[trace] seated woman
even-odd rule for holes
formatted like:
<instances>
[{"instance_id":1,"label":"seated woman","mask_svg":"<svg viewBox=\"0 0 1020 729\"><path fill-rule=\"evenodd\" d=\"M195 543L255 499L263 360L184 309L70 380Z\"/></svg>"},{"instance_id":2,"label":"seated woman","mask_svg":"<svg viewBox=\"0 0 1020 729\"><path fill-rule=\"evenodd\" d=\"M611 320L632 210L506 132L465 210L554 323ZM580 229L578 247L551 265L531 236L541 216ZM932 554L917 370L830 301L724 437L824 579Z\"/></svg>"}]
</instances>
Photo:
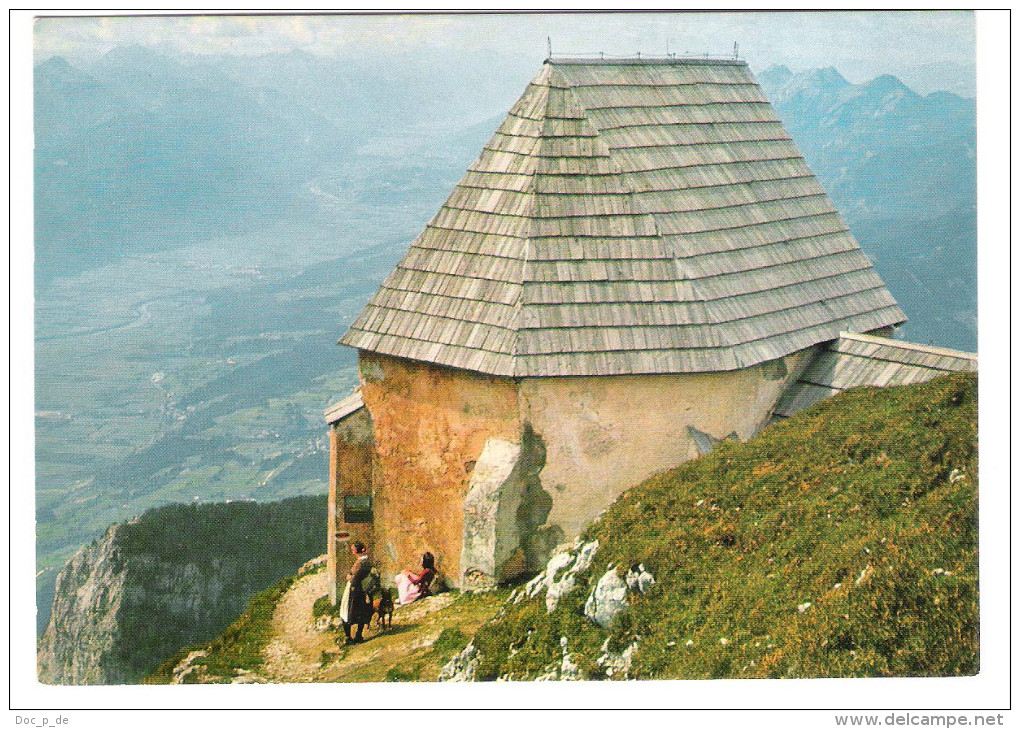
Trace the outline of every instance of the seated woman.
<instances>
[{"instance_id":1,"label":"seated woman","mask_svg":"<svg viewBox=\"0 0 1020 729\"><path fill-rule=\"evenodd\" d=\"M397 586L399 595L399 601L401 605L408 604L418 599L429 595L430 586L436 575L434 556L429 552L425 552L422 557L422 571L416 575L410 570L406 570L394 578Z\"/></svg>"}]
</instances>

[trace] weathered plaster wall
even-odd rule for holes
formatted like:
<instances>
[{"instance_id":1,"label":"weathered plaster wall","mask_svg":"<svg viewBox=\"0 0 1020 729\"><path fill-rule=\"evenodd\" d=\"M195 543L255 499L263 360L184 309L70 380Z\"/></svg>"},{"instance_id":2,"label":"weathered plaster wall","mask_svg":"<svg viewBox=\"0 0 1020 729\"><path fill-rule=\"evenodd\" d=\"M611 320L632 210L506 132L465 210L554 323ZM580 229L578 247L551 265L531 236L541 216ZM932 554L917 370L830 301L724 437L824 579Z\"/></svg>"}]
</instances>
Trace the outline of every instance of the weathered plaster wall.
<instances>
[{"instance_id":1,"label":"weathered plaster wall","mask_svg":"<svg viewBox=\"0 0 1020 729\"><path fill-rule=\"evenodd\" d=\"M740 371L702 374L528 379L520 382L522 421L531 426L546 446L546 462L541 474L542 488L552 496L552 508L547 518L548 529L562 528L562 538L572 538L624 490L659 472L700 455L688 425L719 440L735 432L742 441L756 434L766 421L784 387L807 361L803 353Z\"/></svg>"},{"instance_id":2,"label":"weathered plaster wall","mask_svg":"<svg viewBox=\"0 0 1020 729\"><path fill-rule=\"evenodd\" d=\"M329 588L331 602L336 603L353 560L348 545L353 541L362 541L372 548L373 527L371 523L347 524L342 509L342 495L371 495L374 454L374 435L371 417L367 409L361 408L343 419L330 425L330 456L329 475L327 555L327 573L332 576Z\"/></svg>"},{"instance_id":3,"label":"weathered plaster wall","mask_svg":"<svg viewBox=\"0 0 1020 729\"><path fill-rule=\"evenodd\" d=\"M371 414L372 443L355 460L360 466L344 477L344 451L351 448L351 435L338 440L340 480L373 484L374 516L373 556L387 580L402 569L417 567L422 551L434 552L444 575L459 585L466 566L500 578L541 565L554 545L574 536L623 491L653 474L700 455L697 445L734 434L743 441L762 428L783 389L810 360L806 352L737 372L702 374L528 379L515 381L362 352L359 359L363 401ZM521 447L518 456L506 459L504 470L476 480L474 497L465 504L475 466L490 439ZM490 532L477 523L465 534L465 512L498 514L500 525ZM341 586L347 555L343 544L333 561ZM479 565L461 563L461 551L469 548L468 560Z\"/></svg>"},{"instance_id":4,"label":"weathered plaster wall","mask_svg":"<svg viewBox=\"0 0 1020 729\"><path fill-rule=\"evenodd\" d=\"M460 575L459 557L463 538L463 505L472 471L489 437L519 443L521 431L516 383L512 380L493 377L373 354L361 351L359 361L363 400L373 416L375 436L375 559L386 581L403 569L419 567L422 552L429 551L436 555L440 572L456 582Z\"/></svg>"}]
</instances>

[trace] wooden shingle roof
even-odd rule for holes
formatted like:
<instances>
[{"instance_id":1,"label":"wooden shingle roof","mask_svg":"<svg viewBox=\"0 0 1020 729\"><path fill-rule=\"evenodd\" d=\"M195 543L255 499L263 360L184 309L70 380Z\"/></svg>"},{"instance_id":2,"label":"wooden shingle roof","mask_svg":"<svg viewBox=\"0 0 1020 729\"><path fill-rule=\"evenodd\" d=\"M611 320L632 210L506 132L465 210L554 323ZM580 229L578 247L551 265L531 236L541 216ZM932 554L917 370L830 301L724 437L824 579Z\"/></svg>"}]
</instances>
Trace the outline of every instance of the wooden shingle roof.
<instances>
[{"instance_id":1,"label":"wooden shingle roof","mask_svg":"<svg viewBox=\"0 0 1020 729\"><path fill-rule=\"evenodd\" d=\"M796 382L788 388L775 408L774 415L780 418L788 417L826 398L853 387L867 386L880 387L921 383L952 372L978 372L977 358L974 354L871 336L844 332L838 338L817 354Z\"/></svg>"},{"instance_id":2,"label":"wooden shingle roof","mask_svg":"<svg viewBox=\"0 0 1020 729\"><path fill-rule=\"evenodd\" d=\"M744 62L668 59L634 62L555 60L546 63L443 205L340 342L361 349L496 375L520 377L725 371L747 367L836 338L841 330L867 331L904 322L904 316L806 164Z\"/></svg>"},{"instance_id":3,"label":"wooden shingle roof","mask_svg":"<svg viewBox=\"0 0 1020 729\"><path fill-rule=\"evenodd\" d=\"M361 391L358 387L354 392L338 402L331 405L325 409L324 413L325 421L329 425L339 422L353 413L364 407Z\"/></svg>"}]
</instances>

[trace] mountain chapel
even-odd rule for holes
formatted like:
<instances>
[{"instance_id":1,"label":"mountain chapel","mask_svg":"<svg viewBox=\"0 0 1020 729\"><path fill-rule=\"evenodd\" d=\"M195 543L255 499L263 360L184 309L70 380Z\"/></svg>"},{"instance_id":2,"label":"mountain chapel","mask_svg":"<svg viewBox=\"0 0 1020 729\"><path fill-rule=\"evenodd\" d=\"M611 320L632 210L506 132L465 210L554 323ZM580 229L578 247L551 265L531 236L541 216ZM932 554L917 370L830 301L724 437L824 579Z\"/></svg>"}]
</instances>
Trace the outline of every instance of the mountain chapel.
<instances>
[{"instance_id":1,"label":"mountain chapel","mask_svg":"<svg viewBox=\"0 0 1020 729\"><path fill-rule=\"evenodd\" d=\"M916 383L953 370L977 370L974 355L894 341L893 330L906 319L789 136L743 60L669 57L605 60L549 58L454 190L340 341L358 350L360 388L326 411L331 444L327 551L333 601L348 569L348 541L368 543L386 581L431 550L447 580L464 589L485 587L543 566L554 546L570 540L623 492L651 475L708 452L721 438L749 439L769 423L850 386Z\"/></svg>"}]
</instances>

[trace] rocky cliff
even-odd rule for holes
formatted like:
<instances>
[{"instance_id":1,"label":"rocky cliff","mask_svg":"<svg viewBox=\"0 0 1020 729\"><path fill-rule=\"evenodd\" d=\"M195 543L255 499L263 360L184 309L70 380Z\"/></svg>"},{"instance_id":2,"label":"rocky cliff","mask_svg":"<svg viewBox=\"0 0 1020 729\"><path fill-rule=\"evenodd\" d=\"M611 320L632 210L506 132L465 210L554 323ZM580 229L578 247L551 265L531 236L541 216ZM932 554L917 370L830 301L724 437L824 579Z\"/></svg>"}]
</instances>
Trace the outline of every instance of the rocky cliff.
<instances>
[{"instance_id":1,"label":"rocky cliff","mask_svg":"<svg viewBox=\"0 0 1020 729\"><path fill-rule=\"evenodd\" d=\"M38 661L39 679L45 683L125 683L126 677L105 659L111 655L117 636L117 618L123 602L125 574L115 548L117 527L113 526L101 538L79 551L67 564L57 578L55 594L50 623L40 641Z\"/></svg>"},{"instance_id":2,"label":"rocky cliff","mask_svg":"<svg viewBox=\"0 0 1020 729\"><path fill-rule=\"evenodd\" d=\"M130 522L111 526L103 536L80 550L58 575L50 623L39 643L38 674L41 682L55 684L119 684L135 682L184 645L211 639L243 611L251 596L293 571L321 550L325 512L324 496L295 498L267 504L253 503L174 505L152 510Z\"/></svg>"}]
</instances>

